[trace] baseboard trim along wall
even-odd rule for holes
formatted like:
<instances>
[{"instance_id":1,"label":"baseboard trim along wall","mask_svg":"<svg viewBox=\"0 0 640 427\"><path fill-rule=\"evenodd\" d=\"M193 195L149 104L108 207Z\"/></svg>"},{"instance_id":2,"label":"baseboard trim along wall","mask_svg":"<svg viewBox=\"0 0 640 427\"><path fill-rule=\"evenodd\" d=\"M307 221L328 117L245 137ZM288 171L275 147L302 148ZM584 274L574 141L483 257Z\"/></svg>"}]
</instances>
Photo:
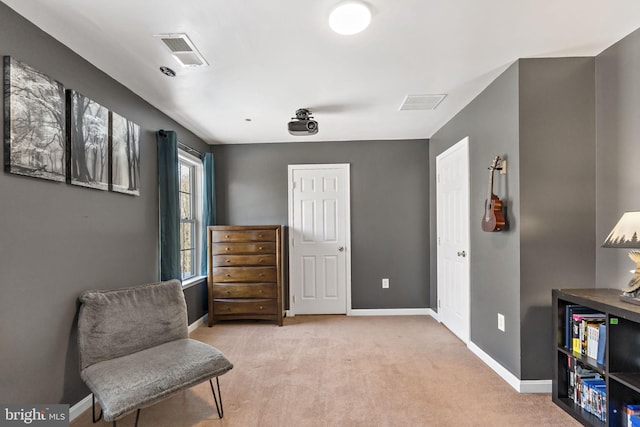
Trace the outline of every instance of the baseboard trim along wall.
<instances>
[{"instance_id":1,"label":"baseboard trim along wall","mask_svg":"<svg viewBox=\"0 0 640 427\"><path fill-rule=\"evenodd\" d=\"M188 327L188 333L190 334L196 329L200 326L204 324L208 318L208 314L205 314L200 318L195 321L190 325Z\"/></svg>"},{"instance_id":2,"label":"baseboard trim along wall","mask_svg":"<svg viewBox=\"0 0 640 427\"><path fill-rule=\"evenodd\" d=\"M552 380L521 380L519 379L475 344L473 342L469 342L468 349L476 355L519 393L551 393L552 387Z\"/></svg>"},{"instance_id":3,"label":"baseboard trim along wall","mask_svg":"<svg viewBox=\"0 0 640 427\"><path fill-rule=\"evenodd\" d=\"M70 407L69 414L69 421L72 422L85 411L91 409L92 405L92 398L91 393L84 398L80 401L74 405ZM188 333L190 334L196 329L200 326L206 323L208 316L206 313L205 315L198 319L194 322L188 326Z\"/></svg>"},{"instance_id":4,"label":"baseboard trim along wall","mask_svg":"<svg viewBox=\"0 0 640 427\"><path fill-rule=\"evenodd\" d=\"M395 316L418 315L432 315L432 310L427 308L407 308L403 309L352 309L347 312L347 315L352 316Z\"/></svg>"},{"instance_id":5,"label":"baseboard trim along wall","mask_svg":"<svg viewBox=\"0 0 640 427\"><path fill-rule=\"evenodd\" d=\"M69 414L69 421L71 422L75 420L79 416L87 410L91 409L92 405L92 395L90 394L84 398L76 404L70 407Z\"/></svg>"},{"instance_id":6,"label":"baseboard trim along wall","mask_svg":"<svg viewBox=\"0 0 640 427\"><path fill-rule=\"evenodd\" d=\"M408 308L404 309L348 309L346 314L349 316L392 316L415 315L428 315L439 321L436 312L429 308ZM285 317L295 317L295 314L289 310L285 310Z\"/></svg>"}]
</instances>

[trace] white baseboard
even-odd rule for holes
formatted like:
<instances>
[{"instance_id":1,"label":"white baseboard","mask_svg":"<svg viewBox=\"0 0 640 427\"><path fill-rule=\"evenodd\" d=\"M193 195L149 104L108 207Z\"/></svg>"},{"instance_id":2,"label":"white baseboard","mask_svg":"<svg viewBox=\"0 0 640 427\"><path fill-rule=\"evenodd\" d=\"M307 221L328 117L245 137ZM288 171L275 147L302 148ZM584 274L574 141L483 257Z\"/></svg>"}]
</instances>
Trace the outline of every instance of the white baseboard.
<instances>
[{"instance_id":1,"label":"white baseboard","mask_svg":"<svg viewBox=\"0 0 640 427\"><path fill-rule=\"evenodd\" d=\"M189 335L191 333L200 326L204 324L208 317L208 314L206 314L201 317L188 326L188 331Z\"/></svg>"},{"instance_id":2,"label":"white baseboard","mask_svg":"<svg viewBox=\"0 0 640 427\"><path fill-rule=\"evenodd\" d=\"M70 407L69 414L70 422L74 421L74 420L84 412L91 409L92 405L92 395L90 394L84 398L74 405Z\"/></svg>"},{"instance_id":3,"label":"white baseboard","mask_svg":"<svg viewBox=\"0 0 640 427\"><path fill-rule=\"evenodd\" d=\"M415 315L428 315L434 317L437 321L437 314L432 309L426 308L411 308L407 309L349 309L346 314L349 316L392 316ZM285 317L295 317L295 313L290 310L285 310Z\"/></svg>"},{"instance_id":4,"label":"white baseboard","mask_svg":"<svg viewBox=\"0 0 640 427\"><path fill-rule=\"evenodd\" d=\"M417 315L432 315L432 310L427 308L408 308L404 309L352 309L348 311L347 315L352 316L394 316Z\"/></svg>"},{"instance_id":5,"label":"white baseboard","mask_svg":"<svg viewBox=\"0 0 640 427\"><path fill-rule=\"evenodd\" d=\"M518 378L476 345L470 341L468 345L469 350L477 356L500 376L504 380L516 390L520 393L551 393L552 387L552 380L521 380Z\"/></svg>"}]
</instances>

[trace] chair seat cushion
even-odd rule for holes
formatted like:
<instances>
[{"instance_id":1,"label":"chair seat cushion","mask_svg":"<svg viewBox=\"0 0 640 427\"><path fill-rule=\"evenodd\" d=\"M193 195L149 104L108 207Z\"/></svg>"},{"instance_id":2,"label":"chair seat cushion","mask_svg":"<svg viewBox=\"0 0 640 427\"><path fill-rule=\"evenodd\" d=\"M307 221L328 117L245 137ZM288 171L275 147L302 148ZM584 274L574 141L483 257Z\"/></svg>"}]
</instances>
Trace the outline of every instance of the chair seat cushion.
<instances>
[{"instance_id":1,"label":"chair seat cushion","mask_svg":"<svg viewBox=\"0 0 640 427\"><path fill-rule=\"evenodd\" d=\"M234 367L222 352L207 344L191 339L180 339L128 355L94 364L81 371L81 377L89 387L102 407L105 421L112 421L127 413L144 406L149 406L169 396L174 392L185 389L214 377L220 376Z\"/></svg>"}]
</instances>

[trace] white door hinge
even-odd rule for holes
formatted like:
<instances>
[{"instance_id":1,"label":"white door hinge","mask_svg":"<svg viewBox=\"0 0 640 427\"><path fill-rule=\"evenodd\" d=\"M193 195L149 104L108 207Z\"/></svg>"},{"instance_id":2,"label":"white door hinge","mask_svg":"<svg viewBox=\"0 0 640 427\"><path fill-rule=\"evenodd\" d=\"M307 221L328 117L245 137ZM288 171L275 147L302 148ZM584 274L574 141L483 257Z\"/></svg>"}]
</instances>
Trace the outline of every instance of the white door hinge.
<instances>
[{"instance_id":1,"label":"white door hinge","mask_svg":"<svg viewBox=\"0 0 640 427\"><path fill-rule=\"evenodd\" d=\"M296 302L296 297L294 294L292 297L292 303L295 304Z\"/></svg>"}]
</instances>

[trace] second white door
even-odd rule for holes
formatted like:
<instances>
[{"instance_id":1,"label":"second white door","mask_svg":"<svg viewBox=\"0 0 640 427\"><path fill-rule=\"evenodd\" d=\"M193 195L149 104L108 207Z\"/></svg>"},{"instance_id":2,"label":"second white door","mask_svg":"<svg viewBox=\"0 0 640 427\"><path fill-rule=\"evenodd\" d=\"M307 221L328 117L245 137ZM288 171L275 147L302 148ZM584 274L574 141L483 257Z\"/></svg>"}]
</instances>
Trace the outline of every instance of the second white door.
<instances>
[{"instance_id":1,"label":"second white door","mask_svg":"<svg viewBox=\"0 0 640 427\"><path fill-rule=\"evenodd\" d=\"M350 264L349 164L332 164L330 165L289 165L289 229L290 245L289 249L290 269L290 314L346 314L349 299Z\"/></svg>"},{"instance_id":2,"label":"second white door","mask_svg":"<svg viewBox=\"0 0 640 427\"><path fill-rule=\"evenodd\" d=\"M437 209L437 270L438 314L440 321L464 342L468 344L470 336L470 287L469 264L469 184L468 137L459 142L436 158L436 167L437 181L436 185Z\"/></svg>"}]
</instances>

